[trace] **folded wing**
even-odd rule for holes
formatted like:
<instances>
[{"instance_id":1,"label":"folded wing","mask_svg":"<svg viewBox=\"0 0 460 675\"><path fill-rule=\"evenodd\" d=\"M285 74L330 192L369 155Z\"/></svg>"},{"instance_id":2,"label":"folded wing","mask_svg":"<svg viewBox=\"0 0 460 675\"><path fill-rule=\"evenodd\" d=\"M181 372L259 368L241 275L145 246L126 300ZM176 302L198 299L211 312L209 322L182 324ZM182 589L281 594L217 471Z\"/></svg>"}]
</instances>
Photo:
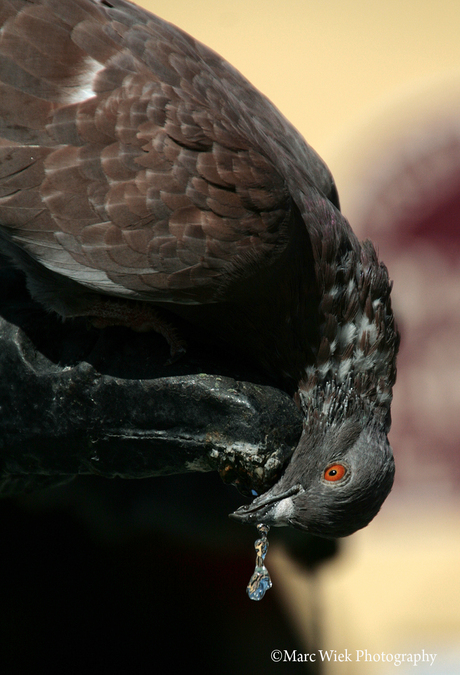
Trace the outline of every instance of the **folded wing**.
<instances>
[{"instance_id":1,"label":"folded wing","mask_svg":"<svg viewBox=\"0 0 460 675\"><path fill-rule=\"evenodd\" d=\"M278 258L287 244L293 224L293 182L303 178L305 188L328 196L334 189L328 169L279 112L223 59L175 27L124 1L42 0L27 2L0 2L0 230L12 253L22 262L30 256L35 264L22 264L32 276L37 263L50 272L71 279L93 291L149 300L188 303L215 302L229 295L234 277L249 277Z\"/></svg>"}]
</instances>

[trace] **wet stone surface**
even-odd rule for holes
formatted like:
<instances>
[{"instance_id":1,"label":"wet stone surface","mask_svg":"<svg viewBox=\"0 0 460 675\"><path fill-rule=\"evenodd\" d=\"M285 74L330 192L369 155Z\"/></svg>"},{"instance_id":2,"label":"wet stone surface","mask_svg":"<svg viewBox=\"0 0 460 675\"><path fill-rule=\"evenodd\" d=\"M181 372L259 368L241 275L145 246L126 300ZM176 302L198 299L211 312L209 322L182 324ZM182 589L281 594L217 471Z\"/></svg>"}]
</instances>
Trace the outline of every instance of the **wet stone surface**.
<instances>
[{"instance_id":1,"label":"wet stone surface","mask_svg":"<svg viewBox=\"0 0 460 675\"><path fill-rule=\"evenodd\" d=\"M219 471L224 481L236 484L243 493L263 492L273 484L296 444L301 432L301 418L290 397L272 385L239 356L223 345L210 346L187 325L179 326L188 341L188 353L177 363L167 367L168 345L158 334L139 334L124 328L88 329L85 320L63 321L41 309L27 294L22 276L3 261L0 270L0 478L2 493L19 492L82 474L96 474L108 477L138 478L196 471Z\"/></svg>"}]
</instances>

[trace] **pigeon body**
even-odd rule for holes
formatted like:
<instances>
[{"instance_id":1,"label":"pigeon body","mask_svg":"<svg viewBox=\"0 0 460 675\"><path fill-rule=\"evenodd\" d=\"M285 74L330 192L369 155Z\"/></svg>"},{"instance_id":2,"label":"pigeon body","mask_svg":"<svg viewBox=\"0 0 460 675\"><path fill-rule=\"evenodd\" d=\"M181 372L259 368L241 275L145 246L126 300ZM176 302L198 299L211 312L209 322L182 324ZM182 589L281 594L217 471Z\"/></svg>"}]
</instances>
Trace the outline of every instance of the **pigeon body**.
<instances>
[{"instance_id":1,"label":"pigeon body","mask_svg":"<svg viewBox=\"0 0 460 675\"><path fill-rule=\"evenodd\" d=\"M65 317L116 315L132 302L165 306L242 350L294 396L305 417L304 433L280 481L267 493L235 513L241 521L293 525L323 536L344 536L369 523L392 487L394 464L387 436L398 339L391 308L389 279L370 242L361 244L340 212L334 181L325 164L274 106L221 57L174 26L123 0L0 0L0 246L25 273L30 292L41 304Z\"/></svg>"}]
</instances>

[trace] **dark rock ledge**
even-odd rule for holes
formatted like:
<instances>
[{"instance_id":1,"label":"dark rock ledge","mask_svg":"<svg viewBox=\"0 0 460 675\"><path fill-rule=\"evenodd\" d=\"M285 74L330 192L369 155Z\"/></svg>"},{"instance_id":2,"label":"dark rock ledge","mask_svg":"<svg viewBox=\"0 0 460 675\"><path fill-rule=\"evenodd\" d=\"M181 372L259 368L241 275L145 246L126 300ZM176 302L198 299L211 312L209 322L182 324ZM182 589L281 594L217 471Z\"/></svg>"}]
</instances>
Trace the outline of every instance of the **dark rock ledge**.
<instances>
[{"instance_id":1,"label":"dark rock ledge","mask_svg":"<svg viewBox=\"0 0 460 675\"><path fill-rule=\"evenodd\" d=\"M4 260L0 263L0 388L0 486L4 494L17 493L68 479L76 475L95 474L107 477L140 478L195 471L219 471L224 481L236 484L243 493L264 491L273 484L296 444L301 432L301 418L290 397L273 386L240 357L225 346L208 344L205 337L186 324L178 324L189 345L186 356L171 366L163 366L168 356L168 346L157 334L138 334L123 328L88 329L84 320L63 321L45 312L29 298L22 276Z\"/></svg>"}]
</instances>

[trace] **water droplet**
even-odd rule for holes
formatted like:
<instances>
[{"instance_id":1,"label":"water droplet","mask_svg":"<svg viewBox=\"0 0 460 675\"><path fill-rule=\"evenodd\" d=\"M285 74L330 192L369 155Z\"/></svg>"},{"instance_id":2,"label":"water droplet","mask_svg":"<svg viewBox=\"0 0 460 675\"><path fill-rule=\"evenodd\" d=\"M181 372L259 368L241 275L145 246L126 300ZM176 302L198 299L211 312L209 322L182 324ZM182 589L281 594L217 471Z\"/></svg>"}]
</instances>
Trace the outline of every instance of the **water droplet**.
<instances>
[{"instance_id":1,"label":"water droplet","mask_svg":"<svg viewBox=\"0 0 460 675\"><path fill-rule=\"evenodd\" d=\"M269 543L267 537L270 527L261 523L256 526L262 537L256 540L254 545L256 552L256 563L254 572L247 586L247 592L250 599L257 601L261 600L264 596L267 590L272 587L272 582L269 574L264 564L264 560L268 549Z\"/></svg>"}]
</instances>

